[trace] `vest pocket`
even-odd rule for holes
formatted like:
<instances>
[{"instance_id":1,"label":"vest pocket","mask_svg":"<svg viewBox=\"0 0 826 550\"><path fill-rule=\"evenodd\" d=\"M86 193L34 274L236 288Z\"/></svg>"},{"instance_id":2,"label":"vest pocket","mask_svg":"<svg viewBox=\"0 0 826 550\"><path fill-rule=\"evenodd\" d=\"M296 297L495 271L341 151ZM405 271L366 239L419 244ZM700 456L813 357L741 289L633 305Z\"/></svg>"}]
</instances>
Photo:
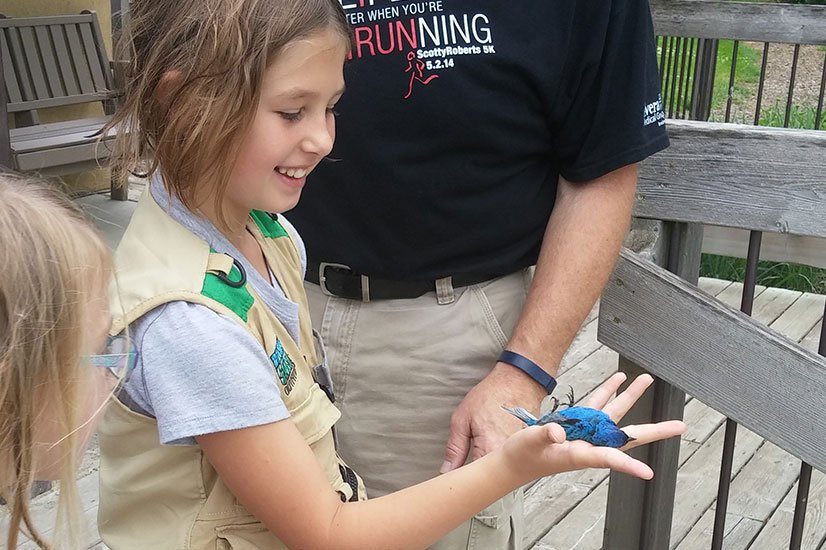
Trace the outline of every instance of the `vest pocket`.
<instances>
[{"instance_id":1,"label":"vest pocket","mask_svg":"<svg viewBox=\"0 0 826 550\"><path fill-rule=\"evenodd\" d=\"M216 550L251 550L270 549L274 550L286 548L261 522L255 521L251 523L225 525L220 527L215 527L216 539Z\"/></svg>"},{"instance_id":2,"label":"vest pocket","mask_svg":"<svg viewBox=\"0 0 826 550\"><path fill-rule=\"evenodd\" d=\"M338 409L333 405L318 385L313 382L304 401L296 405L295 400L285 400L292 420L308 444L312 445L327 434L340 416Z\"/></svg>"}]
</instances>

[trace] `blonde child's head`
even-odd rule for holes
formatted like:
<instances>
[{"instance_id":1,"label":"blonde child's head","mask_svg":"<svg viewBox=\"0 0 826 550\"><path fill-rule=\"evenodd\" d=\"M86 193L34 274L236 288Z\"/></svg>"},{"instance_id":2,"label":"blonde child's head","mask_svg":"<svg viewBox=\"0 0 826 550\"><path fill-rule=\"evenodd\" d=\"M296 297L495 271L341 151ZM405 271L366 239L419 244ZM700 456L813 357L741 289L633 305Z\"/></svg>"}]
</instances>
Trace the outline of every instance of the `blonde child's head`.
<instances>
[{"instance_id":1,"label":"blonde child's head","mask_svg":"<svg viewBox=\"0 0 826 550\"><path fill-rule=\"evenodd\" d=\"M351 45L350 29L338 0L134 0L130 6L130 27L123 40L120 58L129 60L124 76L124 93L119 110L110 125L118 128L114 154L116 164L123 172L142 167L148 173L159 171L168 192L177 196L188 209L195 211L203 205L204 189L209 190L209 197L220 222L225 222L221 205L236 160L257 111L266 70L290 45L321 33L339 36L345 54Z\"/></svg>"},{"instance_id":2,"label":"blonde child's head","mask_svg":"<svg viewBox=\"0 0 826 550\"><path fill-rule=\"evenodd\" d=\"M101 379L102 369L92 369L83 361L83 356L99 353L105 344L109 321L105 290L110 272L110 258L108 248L88 221L62 194L37 181L9 174L0 174L0 348L0 490L11 512L7 548L15 548L19 527L23 525L35 541L46 546L31 524L28 509L30 486L34 479L61 479L61 495L56 539L71 545L78 524L74 504L76 497L74 478L79 451L90 436L96 415L111 388Z\"/></svg>"}]
</instances>

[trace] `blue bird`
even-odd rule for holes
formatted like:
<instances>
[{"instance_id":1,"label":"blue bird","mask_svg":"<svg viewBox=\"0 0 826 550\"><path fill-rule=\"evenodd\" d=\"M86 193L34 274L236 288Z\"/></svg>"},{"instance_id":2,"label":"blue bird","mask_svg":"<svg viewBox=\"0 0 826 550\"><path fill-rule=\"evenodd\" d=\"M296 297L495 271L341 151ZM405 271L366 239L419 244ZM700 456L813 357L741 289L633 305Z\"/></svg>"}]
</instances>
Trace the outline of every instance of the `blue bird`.
<instances>
[{"instance_id":1,"label":"blue bird","mask_svg":"<svg viewBox=\"0 0 826 550\"><path fill-rule=\"evenodd\" d=\"M573 387L568 395L569 403L565 404L566 408L559 410L559 400L552 397L554 404L553 408L538 419L524 408L518 407L512 408L501 406L506 410L530 426L557 423L566 431L566 440L582 440L597 446L620 448L630 441L635 440L621 430L607 414L600 410L587 407L573 407L574 401Z\"/></svg>"}]
</instances>

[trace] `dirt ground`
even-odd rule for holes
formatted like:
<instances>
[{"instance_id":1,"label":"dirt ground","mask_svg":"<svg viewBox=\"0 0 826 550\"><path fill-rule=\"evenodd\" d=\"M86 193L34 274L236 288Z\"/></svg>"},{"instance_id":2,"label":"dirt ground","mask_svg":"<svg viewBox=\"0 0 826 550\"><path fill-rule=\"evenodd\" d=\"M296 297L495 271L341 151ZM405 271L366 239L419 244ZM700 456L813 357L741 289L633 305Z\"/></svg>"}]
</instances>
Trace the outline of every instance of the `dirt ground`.
<instances>
[{"instance_id":1,"label":"dirt ground","mask_svg":"<svg viewBox=\"0 0 826 550\"><path fill-rule=\"evenodd\" d=\"M823 64L826 57L826 52L819 46L801 46L796 74L794 92L794 102L800 104L817 104L823 73ZM767 67L767 77L764 92L764 101L774 102L774 98L782 98L784 101L787 96L793 58L794 46L786 44L776 44L770 46Z\"/></svg>"}]
</instances>

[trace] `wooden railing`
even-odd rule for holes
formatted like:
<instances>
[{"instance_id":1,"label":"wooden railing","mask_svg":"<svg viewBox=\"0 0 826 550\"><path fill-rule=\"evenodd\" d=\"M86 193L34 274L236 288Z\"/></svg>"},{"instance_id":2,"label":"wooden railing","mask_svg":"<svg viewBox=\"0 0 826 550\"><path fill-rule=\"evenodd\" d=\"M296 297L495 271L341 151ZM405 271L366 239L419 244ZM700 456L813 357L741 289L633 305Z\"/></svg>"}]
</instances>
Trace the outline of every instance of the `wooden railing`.
<instances>
[{"instance_id":1,"label":"wooden railing","mask_svg":"<svg viewBox=\"0 0 826 550\"><path fill-rule=\"evenodd\" d=\"M653 263L624 251L601 301L599 339L620 353L619 368L633 375L645 369L660 377L653 391L630 413L629 424L682 416L686 391L734 420L728 422L712 548L721 548L730 466L737 421L805 461L789 548L799 548L805 509L807 464L826 470L826 445L818 427L825 418L823 403L826 387L826 361L749 319L754 289L754 277L763 234L779 236L770 247L769 257L776 260L778 244L791 239L805 240L806 252L798 261L822 266L826 253L826 187L826 132L669 120L672 147L642 163L635 216L660 221L655 242L647 252ZM650 0L656 35L663 37L662 73L670 93L664 97L670 118L709 119L717 39L764 42L760 81L753 122L759 121L769 43L796 44L786 104L786 123L791 105L799 45L826 45L826 6L686 0ZM607 549L660 550L669 548L680 441L673 440L631 452L652 465L658 476L652 482L642 482L614 473L611 477L603 547ZM696 289L704 224L749 231L748 252L732 253L731 233L723 228L728 254L748 257L747 279L740 313L724 306ZM825 57L816 113L822 113L826 70ZM802 411L819 410L814 416L789 415L789 407ZM731 89L736 69L732 66L729 83ZM729 122L730 96L724 119ZM820 351L826 354L826 345L821 338ZM681 41L665 44L665 37ZM783 249L784 260L794 259Z\"/></svg>"},{"instance_id":2,"label":"wooden railing","mask_svg":"<svg viewBox=\"0 0 826 550\"><path fill-rule=\"evenodd\" d=\"M727 39L763 42L808 44L823 44L826 33L826 5L803 5L696 0L650 0L656 34L711 39Z\"/></svg>"},{"instance_id":3,"label":"wooden railing","mask_svg":"<svg viewBox=\"0 0 826 550\"><path fill-rule=\"evenodd\" d=\"M634 374L644 369L660 378L651 396L632 412L631 423L681 416L686 392L815 467L826 471L826 442L819 428L826 419L823 397L826 393L826 361L751 320L748 316L719 303L696 288L703 223L767 232L826 238L826 132L685 121L669 121L670 148L649 159L642 165L635 216L664 221L652 254L659 266L624 250L600 303L599 340L620 352L620 369ZM635 451L654 468L658 476L651 482L640 482L621 475L611 475L604 549L667 549L669 543L679 445L678 440ZM789 414L790 406L807 415Z\"/></svg>"},{"instance_id":4,"label":"wooden railing","mask_svg":"<svg viewBox=\"0 0 826 550\"><path fill-rule=\"evenodd\" d=\"M783 109L785 113L781 120L786 125L798 123L788 115L801 104L801 88L807 89L805 103L815 114L807 113L805 124L812 129L823 129L826 123L826 48L817 49L817 44L823 44L826 33L826 6L759 4L745 4L726 2L704 2L699 6L696 0L651 0L653 20L660 46L659 64L666 112L669 118L754 123L766 123L766 108ZM826 251L815 239L787 234L767 234L763 240L761 259L782 262L797 262L826 269ZM707 226L704 233L703 252L727 256L744 257L749 236L747 232L725 227ZM760 73L757 82L742 82L742 64L738 64L738 51L743 52L742 41L754 41L747 46L763 49L759 55ZM733 40L733 59L723 78L714 78L725 69L716 64L718 39ZM782 97L763 93L768 79L778 93L782 88ZM747 93L751 96L739 107L732 96L737 93ZM780 66L785 69L774 75L767 74L767 66ZM712 94L725 102L725 107L712 107ZM810 59L807 66L799 67L798 61L801 55ZM811 66L819 58L821 66ZM801 46L810 50L801 52ZM793 52L787 45L794 45Z\"/></svg>"}]
</instances>

